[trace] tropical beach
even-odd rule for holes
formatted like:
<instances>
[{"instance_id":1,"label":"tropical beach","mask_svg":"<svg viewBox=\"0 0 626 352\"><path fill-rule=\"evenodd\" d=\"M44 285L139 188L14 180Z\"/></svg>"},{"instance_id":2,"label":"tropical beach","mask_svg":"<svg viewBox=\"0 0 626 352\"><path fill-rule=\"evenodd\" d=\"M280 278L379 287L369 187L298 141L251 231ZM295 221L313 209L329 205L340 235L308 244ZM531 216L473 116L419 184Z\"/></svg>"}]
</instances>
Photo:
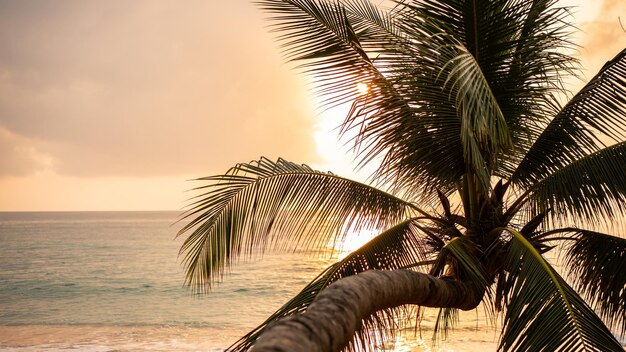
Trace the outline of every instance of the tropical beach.
<instances>
[{"instance_id":1,"label":"tropical beach","mask_svg":"<svg viewBox=\"0 0 626 352\"><path fill-rule=\"evenodd\" d=\"M0 350L15 352L55 352L73 350L96 352L125 351L222 351L276 310L318 273L334 257L305 254L269 254L255 260L241 262L210 295L194 296L182 283L182 269L175 259L181 241L173 240L172 231L178 212L58 212L54 213L0 213L0 239L3 244L0 250L0 322ZM450 338L433 344L432 331L436 316L436 310L427 311L420 330L408 329L385 351L456 351L495 350L498 334L497 329L485 320L485 313L481 309L462 314L461 324L450 333ZM254 282L260 274L274 273L262 282Z\"/></svg>"},{"instance_id":2,"label":"tropical beach","mask_svg":"<svg viewBox=\"0 0 626 352\"><path fill-rule=\"evenodd\" d=\"M626 221L626 30L622 23L626 5L622 0L587 2L576 0L410 0L390 1L272 0L186 3L140 0L130 3L39 0L35 2L0 2L0 132L0 351L333 351L624 351L626 327Z\"/></svg>"},{"instance_id":3,"label":"tropical beach","mask_svg":"<svg viewBox=\"0 0 626 352\"><path fill-rule=\"evenodd\" d=\"M115 351L222 351L263 320L305 285L333 257L298 253L269 254L256 260L240 263L210 295L195 296L184 286L182 269L176 259L180 242L172 238L173 225L179 214L175 212L58 212L54 213L0 213L0 239L3 244L0 250L0 350L17 352L44 351L52 352L72 350L100 352ZM473 351L472 346L486 348L493 345L495 331L483 332L482 312L471 313L455 340L440 344L440 349L431 347L430 332L433 315L432 311L420 337L413 331L406 331L396 351ZM270 273L263 282L254 282L262 273Z\"/></svg>"}]
</instances>

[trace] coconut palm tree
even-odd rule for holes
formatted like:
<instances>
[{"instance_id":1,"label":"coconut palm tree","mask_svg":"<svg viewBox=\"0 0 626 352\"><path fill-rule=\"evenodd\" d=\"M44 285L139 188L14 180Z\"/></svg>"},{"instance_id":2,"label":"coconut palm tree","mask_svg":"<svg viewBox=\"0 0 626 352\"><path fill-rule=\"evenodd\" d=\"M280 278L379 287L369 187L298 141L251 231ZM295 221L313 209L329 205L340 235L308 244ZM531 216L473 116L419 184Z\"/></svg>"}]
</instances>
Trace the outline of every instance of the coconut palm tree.
<instances>
[{"instance_id":1,"label":"coconut palm tree","mask_svg":"<svg viewBox=\"0 0 626 352\"><path fill-rule=\"evenodd\" d=\"M270 15L288 58L310 75L327 105L352 104L341 130L353 144L358 165L377 164L368 185L281 159L240 163L225 174L201 179L206 182L184 216L191 220L180 233L187 236L181 249L188 285L206 291L236 257L273 248L315 248L353 232L377 230L380 234L362 247L329 267L265 322L229 348L232 352L284 343L283 350L325 350L358 349L376 343L376 331L394 330L394 320L409 305L441 308L438 327L447 327L459 309L471 310L481 303L495 316L502 316L500 351L624 351L609 329L623 334L626 328L626 239L603 233L624 214L626 197L626 50L620 53L567 102L563 79L577 74L577 60L571 56L569 11L552 0L405 0L386 10L365 0L343 1L305 0L260 0L256 1ZM368 85L367 93L359 92L357 84Z\"/></svg>"}]
</instances>

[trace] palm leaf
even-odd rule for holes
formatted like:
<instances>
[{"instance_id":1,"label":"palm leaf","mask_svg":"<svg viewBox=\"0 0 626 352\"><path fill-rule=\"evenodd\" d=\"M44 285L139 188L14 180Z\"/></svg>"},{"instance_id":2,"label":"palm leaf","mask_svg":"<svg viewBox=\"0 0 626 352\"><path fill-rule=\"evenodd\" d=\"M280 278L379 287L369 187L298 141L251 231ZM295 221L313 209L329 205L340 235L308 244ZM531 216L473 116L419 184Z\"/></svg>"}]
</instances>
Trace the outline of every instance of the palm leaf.
<instances>
[{"instance_id":1,"label":"palm leaf","mask_svg":"<svg viewBox=\"0 0 626 352\"><path fill-rule=\"evenodd\" d=\"M413 112L404 114L410 120L391 119L387 116L376 119L381 110L373 103L377 98L374 93L362 98L370 109L354 104L374 117L369 118L363 113L355 115L363 128L358 138L363 138L367 134L372 141L368 156L372 158L382 154L386 155L375 178L393 182L400 188L420 190L419 194L432 194L433 188L448 191L466 170L465 164L470 165L480 177L484 189L490 183L484 166L500 175L508 175L529 148L529 142L537 137L553 112L552 96L560 80L560 72L571 72L572 64L575 60L557 50L568 42L563 38L569 27L562 21L568 12L561 8L550 8L554 1L536 1L528 2L474 2L476 9L466 5L472 2L452 1L425 1L403 2L394 14L396 26L388 25L396 34L388 45L397 51L384 46L382 59L371 60L393 85L394 91L402 93ZM484 94L459 94L446 89L446 79L437 82L437 78L442 76L450 62L460 63L453 72L473 72L479 79L466 82L480 83L480 89L467 89L466 92L480 92ZM496 123L490 134L500 146L516 145L514 150L506 147L494 148L481 137L479 124L462 123L472 120L476 122L490 121ZM482 111L495 111L495 115L467 114L466 106L480 106ZM447 55L444 49L456 45L465 49L453 55ZM484 158L478 152L481 139L487 150ZM503 116L507 123L498 118L484 120L476 116ZM368 41L367 34L361 34L359 38L364 48ZM371 40L379 46L380 35ZM471 116L462 120L458 116ZM484 102L476 105L467 102Z\"/></svg>"},{"instance_id":2,"label":"palm leaf","mask_svg":"<svg viewBox=\"0 0 626 352\"><path fill-rule=\"evenodd\" d=\"M462 174L464 166L458 131L459 122L452 112L448 114L452 119L434 115L426 106L433 107L429 94L440 97L446 106L439 110L453 111L453 99L433 86L437 71L431 69L430 52L429 47L415 43L416 39L409 36L396 23L396 19L403 14L398 7L389 13L377 10L367 1L347 2L350 13L350 20L359 29L359 42L375 57L371 60L373 73L365 81L370 88L368 94L357 97L342 127L344 133L357 130L354 141L363 165L373 160L380 162L380 166L372 179L382 184L390 184L396 192L404 192L409 199L431 194L436 189L449 190ZM452 130L440 127L455 125ZM417 39L423 41L425 37Z\"/></svg>"},{"instance_id":3,"label":"palm leaf","mask_svg":"<svg viewBox=\"0 0 626 352\"><path fill-rule=\"evenodd\" d=\"M427 187L449 190L464 172L463 155L459 151L459 133L445 128L432 129L432 114L416 111L416 106L425 105L414 102L411 84L401 77L411 78L412 74L406 75L407 70L419 72L421 68L429 66L431 61L421 59L421 65L416 65L413 57L424 50L411 43L392 18L399 13L389 14L376 9L367 1L354 1L343 3L289 0L285 1L258 1L262 8L274 15L271 19L279 24L275 27L286 48L288 58L299 61L315 79L319 92L328 97L326 103L332 105L354 101L353 106L342 127L343 132L359 130L353 141L363 165L375 160L384 159L378 173L372 178L382 184L390 182L396 192L403 191L413 198L429 193L420 191ZM360 96L356 89L357 83L365 83L370 87L368 95ZM422 77L422 85L429 88L437 71ZM450 106L450 96L430 88ZM438 126L448 126L451 122L438 119ZM407 134L398 134L398 130L407 131ZM459 125L457 117L453 123Z\"/></svg>"},{"instance_id":4,"label":"palm leaf","mask_svg":"<svg viewBox=\"0 0 626 352\"><path fill-rule=\"evenodd\" d=\"M459 323L459 310L456 308L440 308L438 312L437 318L435 323L433 335L433 341L444 340L448 337L448 333Z\"/></svg>"},{"instance_id":5,"label":"palm leaf","mask_svg":"<svg viewBox=\"0 0 626 352\"><path fill-rule=\"evenodd\" d=\"M407 1L403 2L409 9L401 20L407 33L418 33L423 30L434 34L441 32L453 37L472 57L483 76L506 122L515 149L502 148L496 155L497 164L492 166L496 174L507 178L529 148L529 142L536 139L555 111L553 107L553 95L562 91L560 82L563 74L571 72L576 60L565 54L562 48L571 46L567 40L567 36L572 27L564 20L568 13L567 9L554 7L555 0L513 1L454 1L430 0L426 1ZM492 155L485 159L490 161L496 156Z\"/></svg>"},{"instance_id":6,"label":"palm leaf","mask_svg":"<svg viewBox=\"0 0 626 352\"><path fill-rule=\"evenodd\" d=\"M302 62L301 67L306 68L313 77L321 94L328 95L330 104L340 104L353 99L358 93L355 85L362 79L366 79L371 72L371 62L367 54L363 49L355 31L348 18L348 14L344 5L338 2L295 0L260 0L256 2L260 8L270 14L274 29L281 34L278 39L282 42L286 57L290 60Z\"/></svg>"},{"instance_id":7,"label":"palm leaf","mask_svg":"<svg viewBox=\"0 0 626 352\"><path fill-rule=\"evenodd\" d=\"M442 249L438 259L447 262L449 272L445 273L442 272L443 267L439 265L439 272L431 271L432 275L450 275L471 285L475 285L479 291L486 291L488 296L490 295L489 288L489 281L479 259L480 254L475 245L465 237L455 237L445 244ZM448 331L458 323L458 309L454 308L440 308L433 334L434 341L442 334L443 338L446 338ZM436 262L433 268L438 267Z\"/></svg>"},{"instance_id":8,"label":"palm leaf","mask_svg":"<svg viewBox=\"0 0 626 352\"><path fill-rule=\"evenodd\" d=\"M511 178L512 182L525 188L531 187L535 182L579 159L602 148L607 141L620 142L626 137L626 49L605 65L595 77L579 92L570 101L550 123L520 163Z\"/></svg>"},{"instance_id":9,"label":"palm leaf","mask_svg":"<svg viewBox=\"0 0 626 352\"><path fill-rule=\"evenodd\" d=\"M358 249L351 253L343 259L331 265L327 268L289 301L262 323L231 346L226 350L235 352L248 350L269 324L282 318L291 315L304 312L322 290L339 279L371 269L391 270L419 265L428 265L431 251L430 236L422 232L418 223L418 219L413 218L405 221L383 232ZM393 321L399 311L389 310L380 312L364 322L364 326L357 334L352 346L369 346L381 341L382 336L374 332L388 333L392 331Z\"/></svg>"},{"instance_id":10,"label":"palm leaf","mask_svg":"<svg viewBox=\"0 0 626 352\"><path fill-rule=\"evenodd\" d=\"M431 194L434 189L442 189L447 195L467 169L466 164L478 174L485 191L489 188L490 181L487 170L495 167L496 155L505 154L511 160L508 147L513 139L518 144L528 143L529 129L539 134L531 121L542 115L533 109L550 105L540 101L555 84L537 84L543 80L558 80L558 74L572 59L554 49L565 43L560 38L565 29L557 27L565 11L549 9L553 1L518 2L513 5L505 1L477 2L475 8L458 1L435 1L401 4L389 13L379 10L368 1L333 2L294 0L269 0L258 2L262 8L272 14L289 58L300 61L316 80L321 93L330 95L329 104L355 101L353 108L343 126L344 131L359 128L354 145L360 152L362 164L382 159L381 166L372 178L381 183L390 183L396 191L404 191L411 200ZM358 96L356 89L357 82L367 82L371 91L365 96ZM468 49L450 57L441 49L458 45ZM443 71L452 71L455 80L466 84L448 84L448 73L439 81ZM481 80L462 80L468 71ZM516 130L516 135L507 133L507 125ZM516 155L529 147L513 149ZM491 127L489 134L483 133L485 125ZM468 84L480 83L478 90ZM466 88L452 91L446 87ZM450 60L458 64L448 68ZM493 111L487 115L479 112Z\"/></svg>"},{"instance_id":11,"label":"palm leaf","mask_svg":"<svg viewBox=\"0 0 626 352\"><path fill-rule=\"evenodd\" d=\"M620 329L623 335L626 331L626 276L622 273L626 266L626 239L592 231L571 228L567 230L574 233L573 238L574 242L570 245L565 253L566 259L564 268L568 273L568 277L573 280L575 288L580 292L584 293L585 297L604 319L610 328Z\"/></svg>"},{"instance_id":12,"label":"palm leaf","mask_svg":"<svg viewBox=\"0 0 626 352\"><path fill-rule=\"evenodd\" d=\"M466 237L456 237L449 241L443 248L442 253L448 253L455 259L454 268L454 276L455 278L483 288L487 288L489 281L486 276L484 269L480 263L479 258L481 254L475 244Z\"/></svg>"},{"instance_id":13,"label":"palm leaf","mask_svg":"<svg viewBox=\"0 0 626 352\"><path fill-rule=\"evenodd\" d=\"M496 162L495 157L503 150L507 150L511 147L512 143L504 116L492 91L475 57L462 45L454 45L447 48L441 48L440 51L451 52L444 57L450 67L444 87L450 85L450 92L455 95L456 109L460 116L461 138L466 166L470 165L473 173L477 175L483 194L489 194L491 170ZM492 156L493 160L485 160L484 155Z\"/></svg>"},{"instance_id":14,"label":"palm leaf","mask_svg":"<svg viewBox=\"0 0 626 352\"><path fill-rule=\"evenodd\" d=\"M508 276L504 287L507 297L506 312L499 350L543 351L566 351L570 352L581 351L623 351L623 348L594 312L585 302L527 240L517 231L508 229L512 236L507 260Z\"/></svg>"},{"instance_id":15,"label":"palm leaf","mask_svg":"<svg viewBox=\"0 0 626 352\"><path fill-rule=\"evenodd\" d=\"M502 115L475 60L452 36L446 35L441 28L431 28L425 25L405 33L390 25L379 16L364 17L360 20L368 19L368 31L378 34L370 36L364 33L360 40L364 45L370 41L378 44L381 36L377 33L394 33L391 49L382 48L382 55L371 62L385 74L372 79L373 92L364 97L357 98L344 127L351 128L360 127L356 140L358 145L366 141L366 161L384 154L380 168L374 176L376 180L393 183L404 190L429 190L442 189L448 192L459 179L468 167L480 176L485 191L489 186L489 177L481 148L488 146L500 148L509 146L510 141ZM400 93L404 100L394 99ZM398 16L404 15L400 10Z\"/></svg>"},{"instance_id":16,"label":"palm leaf","mask_svg":"<svg viewBox=\"0 0 626 352\"><path fill-rule=\"evenodd\" d=\"M503 44L494 44L494 49L503 47L508 49L498 56L507 64L503 64L502 69L486 70L488 75L494 75L492 86L497 95L501 108L509 126L515 147L506 157L501 157L497 174L508 179L552 118L559 112L555 97L564 93L561 82L566 74L576 76L574 69L578 63L575 58L566 54L561 48L573 49L574 45L567 40L572 29L566 18L570 16L567 8L554 6L558 0L534 0L532 1L518 1L514 6L510 16L503 20L509 23L508 30L501 33L517 33L509 40L503 40Z\"/></svg>"},{"instance_id":17,"label":"palm leaf","mask_svg":"<svg viewBox=\"0 0 626 352\"><path fill-rule=\"evenodd\" d=\"M592 223L598 223L605 217L613 217L624 212L623 204L626 199L626 142L622 142L584 157L563 167L531 186L528 190L531 206L535 214L547 209L552 209L552 217L564 219L569 215L583 218Z\"/></svg>"},{"instance_id":18,"label":"palm leaf","mask_svg":"<svg viewBox=\"0 0 626 352\"><path fill-rule=\"evenodd\" d=\"M225 267L240 253L251 253L267 247L292 248L299 246L314 248L326 244L329 239L339 238L348 231L358 231L362 229L382 229L404 218L415 206L378 189L328 173L315 171L305 165L300 165L280 159L275 162L264 158L247 164L239 164L224 175L213 176L199 179L210 183L200 188L204 193L196 197L183 217L193 219L180 230L178 235L189 234L180 249L186 268L186 282L195 289L202 290L209 287L212 281L223 273Z\"/></svg>"}]
</instances>

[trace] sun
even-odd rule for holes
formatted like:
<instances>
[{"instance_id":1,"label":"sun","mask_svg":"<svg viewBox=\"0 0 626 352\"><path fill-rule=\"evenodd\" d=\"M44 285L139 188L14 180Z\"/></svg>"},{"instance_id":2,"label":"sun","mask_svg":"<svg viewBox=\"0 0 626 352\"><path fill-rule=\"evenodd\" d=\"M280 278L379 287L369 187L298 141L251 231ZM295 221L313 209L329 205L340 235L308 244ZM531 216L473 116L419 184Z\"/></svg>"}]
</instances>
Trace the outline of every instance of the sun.
<instances>
[{"instance_id":1,"label":"sun","mask_svg":"<svg viewBox=\"0 0 626 352\"><path fill-rule=\"evenodd\" d=\"M364 245L376 236L379 233L375 230L362 230L360 231L349 231L338 246L339 251L345 256Z\"/></svg>"},{"instance_id":2,"label":"sun","mask_svg":"<svg viewBox=\"0 0 626 352\"><path fill-rule=\"evenodd\" d=\"M369 91L369 87L366 83L360 82L358 84L357 82L356 88L359 93L359 94L364 95L368 93Z\"/></svg>"}]
</instances>

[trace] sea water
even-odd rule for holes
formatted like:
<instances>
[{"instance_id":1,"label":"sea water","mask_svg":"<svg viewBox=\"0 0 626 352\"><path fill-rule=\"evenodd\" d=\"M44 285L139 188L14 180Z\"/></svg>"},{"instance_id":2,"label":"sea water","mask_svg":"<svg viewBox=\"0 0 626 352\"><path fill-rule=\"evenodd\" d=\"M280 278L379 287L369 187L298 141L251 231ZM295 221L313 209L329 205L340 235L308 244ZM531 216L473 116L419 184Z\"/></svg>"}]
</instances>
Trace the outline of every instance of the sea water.
<instances>
[{"instance_id":1,"label":"sea water","mask_svg":"<svg viewBox=\"0 0 626 352\"><path fill-rule=\"evenodd\" d=\"M222 351L241 336L256 326L302 288L333 260L330 256L302 252L270 253L237 264L209 294L195 295L184 285L184 272L177 252L183 240L174 238L181 224L175 224L179 212L25 212L21 213L0 213L0 350L20 352L33 351L85 351L98 352L141 351ZM481 309L461 314L461 322L446 341L433 345L431 337L437 310L427 311L422 318L420 330L411 329L379 349L386 351L487 351L496 349L497 333Z\"/></svg>"}]
</instances>

